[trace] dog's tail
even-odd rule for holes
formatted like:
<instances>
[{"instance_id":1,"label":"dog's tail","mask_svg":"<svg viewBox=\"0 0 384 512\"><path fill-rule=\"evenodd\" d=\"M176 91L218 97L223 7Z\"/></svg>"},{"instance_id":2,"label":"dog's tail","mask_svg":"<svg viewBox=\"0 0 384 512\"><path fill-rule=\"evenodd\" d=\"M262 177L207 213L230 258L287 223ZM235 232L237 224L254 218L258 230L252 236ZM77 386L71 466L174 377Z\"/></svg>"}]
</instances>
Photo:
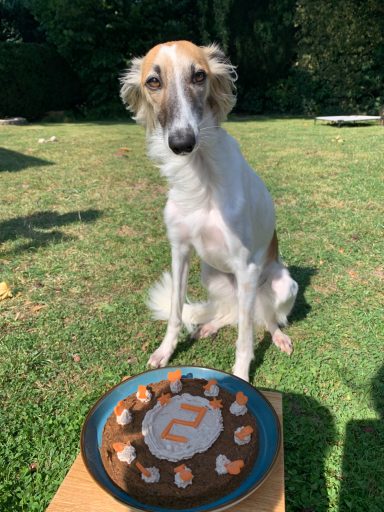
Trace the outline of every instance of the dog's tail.
<instances>
[{"instance_id":1,"label":"dog's tail","mask_svg":"<svg viewBox=\"0 0 384 512\"><path fill-rule=\"evenodd\" d=\"M164 272L160 280L150 289L147 304L151 311L154 319L161 320L168 320L170 315L171 307L172 283L172 278L169 272ZM189 332L193 331L195 326L209 322L215 316L215 307L213 303L208 301L209 302L202 302L190 303L186 302L183 306L182 317L182 321Z\"/></svg>"}]
</instances>

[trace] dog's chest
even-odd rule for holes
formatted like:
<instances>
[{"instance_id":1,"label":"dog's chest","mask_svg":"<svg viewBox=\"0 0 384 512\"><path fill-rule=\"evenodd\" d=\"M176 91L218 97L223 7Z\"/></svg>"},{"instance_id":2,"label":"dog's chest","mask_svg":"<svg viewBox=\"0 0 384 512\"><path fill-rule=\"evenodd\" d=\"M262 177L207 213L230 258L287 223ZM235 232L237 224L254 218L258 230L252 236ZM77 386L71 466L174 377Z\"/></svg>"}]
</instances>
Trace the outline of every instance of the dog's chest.
<instances>
[{"instance_id":1,"label":"dog's chest","mask_svg":"<svg viewBox=\"0 0 384 512\"><path fill-rule=\"evenodd\" d=\"M193 246L200 258L213 267L225 272L231 271L227 263L230 258L231 247L228 227L225 223L220 212L217 208L203 209L192 213L184 214L174 205L167 211L166 220L170 241L178 241L182 243L186 243Z\"/></svg>"}]
</instances>

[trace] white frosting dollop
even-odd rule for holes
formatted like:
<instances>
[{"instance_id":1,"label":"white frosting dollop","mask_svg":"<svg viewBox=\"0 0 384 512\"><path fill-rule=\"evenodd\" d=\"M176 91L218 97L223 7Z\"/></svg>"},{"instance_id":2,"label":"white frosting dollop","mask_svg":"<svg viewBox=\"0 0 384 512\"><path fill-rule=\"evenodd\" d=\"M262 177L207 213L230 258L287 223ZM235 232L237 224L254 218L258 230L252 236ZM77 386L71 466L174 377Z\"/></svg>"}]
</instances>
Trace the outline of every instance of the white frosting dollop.
<instances>
[{"instance_id":1,"label":"white frosting dollop","mask_svg":"<svg viewBox=\"0 0 384 512\"><path fill-rule=\"evenodd\" d=\"M151 473L150 476L147 476L142 473L141 478L147 483L157 483L160 479L160 473L158 468L156 467L148 467L147 470Z\"/></svg>"},{"instance_id":2,"label":"white frosting dollop","mask_svg":"<svg viewBox=\"0 0 384 512\"><path fill-rule=\"evenodd\" d=\"M193 396L187 393L175 396L166 404L163 406L158 402L151 410L147 412L142 423L142 431L144 440L152 454L160 459L164 459L174 462L184 459L190 458L197 453L203 453L215 442L223 429L223 421L220 409L211 408L209 400L200 396ZM181 408L181 404L187 404L193 406L206 408L206 412L199 425L195 427L184 425L174 424L169 432L173 435L185 437L187 442L179 442L168 439L163 439L162 434L173 419L178 419L190 422L194 421L199 413Z\"/></svg>"},{"instance_id":3,"label":"white frosting dollop","mask_svg":"<svg viewBox=\"0 0 384 512\"><path fill-rule=\"evenodd\" d=\"M220 475L227 474L228 470L227 472L226 464L227 466L230 462L230 461L225 455L221 454L217 456L216 461L216 472Z\"/></svg>"},{"instance_id":4,"label":"white frosting dollop","mask_svg":"<svg viewBox=\"0 0 384 512\"><path fill-rule=\"evenodd\" d=\"M234 440L237 445L244 445L249 443L251 439L251 434L250 434L242 439L241 439L235 435L236 433L240 432L243 428L244 427L240 427L236 429L234 435Z\"/></svg>"},{"instance_id":5,"label":"white frosting dollop","mask_svg":"<svg viewBox=\"0 0 384 512\"><path fill-rule=\"evenodd\" d=\"M123 426L129 424L132 420L132 415L128 409L124 409L121 415L116 415L116 420L118 424Z\"/></svg>"},{"instance_id":6,"label":"white frosting dollop","mask_svg":"<svg viewBox=\"0 0 384 512\"><path fill-rule=\"evenodd\" d=\"M183 480L179 472L175 474L175 484L180 488L186 488L187 486L192 484L193 474L191 480ZM191 471L191 469L187 467L185 467L185 470L190 471Z\"/></svg>"},{"instance_id":7,"label":"white frosting dollop","mask_svg":"<svg viewBox=\"0 0 384 512\"><path fill-rule=\"evenodd\" d=\"M208 389L204 390L204 395L210 397L214 397L218 396L220 390L218 385L216 384L212 384Z\"/></svg>"},{"instance_id":8,"label":"white frosting dollop","mask_svg":"<svg viewBox=\"0 0 384 512\"><path fill-rule=\"evenodd\" d=\"M117 456L118 458L121 462L125 462L129 464L133 463L132 462L136 457L136 451L134 447L130 445L128 445L121 451L117 452Z\"/></svg>"},{"instance_id":9,"label":"white frosting dollop","mask_svg":"<svg viewBox=\"0 0 384 512\"><path fill-rule=\"evenodd\" d=\"M139 398L139 394L137 391L136 396L136 397L139 401L143 403L147 403L151 400L152 396L151 392L147 389L146 392L146 398Z\"/></svg>"},{"instance_id":10,"label":"white frosting dollop","mask_svg":"<svg viewBox=\"0 0 384 512\"><path fill-rule=\"evenodd\" d=\"M176 394L180 392L182 389L182 384L181 380L170 381L170 388L172 392L172 393Z\"/></svg>"},{"instance_id":11,"label":"white frosting dollop","mask_svg":"<svg viewBox=\"0 0 384 512\"><path fill-rule=\"evenodd\" d=\"M243 415L247 412L247 408L246 405L241 405L236 401L235 401L231 404L230 408L230 412L234 415L238 416Z\"/></svg>"}]
</instances>

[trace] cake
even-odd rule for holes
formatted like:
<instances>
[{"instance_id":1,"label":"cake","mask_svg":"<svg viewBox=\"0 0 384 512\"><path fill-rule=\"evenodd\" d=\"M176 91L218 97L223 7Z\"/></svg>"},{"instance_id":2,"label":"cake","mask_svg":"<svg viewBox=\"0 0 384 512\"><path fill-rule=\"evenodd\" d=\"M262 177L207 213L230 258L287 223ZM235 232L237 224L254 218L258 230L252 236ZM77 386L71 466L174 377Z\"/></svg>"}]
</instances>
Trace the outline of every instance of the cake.
<instances>
[{"instance_id":1,"label":"cake","mask_svg":"<svg viewBox=\"0 0 384 512\"><path fill-rule=\"evenodd\" d=\"M252 469L258 453L258 434L256 420L247 407L248 397L240 391L234 394L222 388L216 381L183 377L180 370L168 373L168 379L146 385L139 385L137 391L119 402L106 422L102 435L101 456L104 467L109 477L118 487L143 504L156 505L172 509L188 508L208 504L228 494L240 485Z\"/></svg>"}]
</instances>

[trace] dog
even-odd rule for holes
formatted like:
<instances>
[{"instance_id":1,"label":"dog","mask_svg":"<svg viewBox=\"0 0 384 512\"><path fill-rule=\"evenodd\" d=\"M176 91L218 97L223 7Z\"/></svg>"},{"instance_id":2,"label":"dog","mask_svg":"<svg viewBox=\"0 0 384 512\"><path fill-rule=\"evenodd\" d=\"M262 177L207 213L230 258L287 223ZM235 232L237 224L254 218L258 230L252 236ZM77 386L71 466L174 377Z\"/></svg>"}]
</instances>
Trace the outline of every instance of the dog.
<instances>
[{"instance_id":1,"label":"dog","mask_svg":"<svg viewBox=\"0 0 384 512\"><path fill-rule=\"evenodd\" d=\"M250 364L253 358L253 337L255 325L262 326L270 332L273 342L284 352L291 354L293 347L290 338L281 331L294 304L299 287L279 258L274 206L266 186L246 162L237 143L220 125L235 104L235 68L216 44L200 48L189 41L175 41L156 45L144 57L133 59L131 66L121 79L121 98L134 115L134 119L146 128L149 155L158 165L170 185L164 216L172 257L171 274L165 273L162 278L150 291L149 305L155 318L168 321L165 338L147 362L153 368L166 366L176 347L182 325L195 326L195 337L206 337L214 334L225 325L238 325L235 363L231 371L237 376L248 381ZM190 255L193 248L201 258L201 279L208 292L208 299L205 303L185 304Z\"/></svg>"}]
</instances>

